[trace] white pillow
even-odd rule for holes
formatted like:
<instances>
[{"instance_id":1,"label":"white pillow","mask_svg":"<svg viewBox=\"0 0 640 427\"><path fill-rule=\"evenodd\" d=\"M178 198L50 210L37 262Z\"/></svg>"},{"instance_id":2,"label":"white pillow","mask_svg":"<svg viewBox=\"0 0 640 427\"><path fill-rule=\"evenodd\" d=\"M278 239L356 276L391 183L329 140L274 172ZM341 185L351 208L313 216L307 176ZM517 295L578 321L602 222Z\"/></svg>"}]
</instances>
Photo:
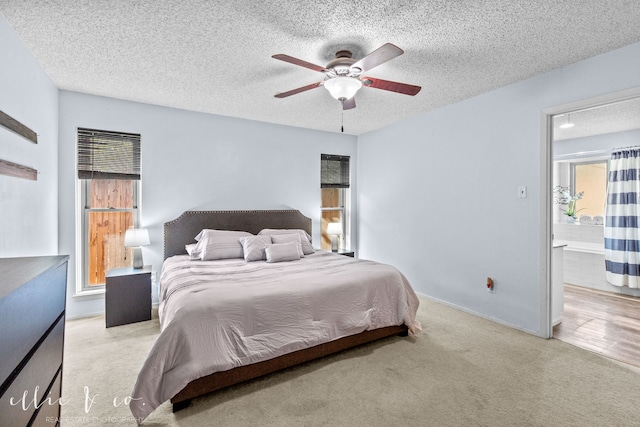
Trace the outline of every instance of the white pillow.
<instances>
[{"instance_id":1,"label":"white pillow","mask_svg":"<svg viewBox=\"0 0 640 427\"><path fill-rule=\"evenodd\" d=\"M200 251L202 261L235 258L243 258L243 248L239 241L239 237L252 236L249 232L215 232L218 230L204 230L197 244L196 249Z\"/></svg>"},{"instance_id":2,"label":"white pillow","mask_svg":"<svg viewBox=\"0 0 640 427\"><path fill-rule=\"evenodd\" d=\"M272 243L271 237L266 235L261 236L253 236L241 237L239 240L240 244L242 245L244 256L245 261L249 262L262 260L266 260L265 247Z\"/></svg>"},{"instance_id":3,"label":"white pillow","mask_svg":"<svg viewBox=\"0 0 640 427\"><path fill-rule=\"evenodd\" d=\"M301 244L303 252L306 255L315 253L315 251L311 244L311 236L305 231L301 229L262 229L257 235L263 235L267 234L272 236L280 234L299 234L301 239Z\"/></svg>"},{"instance_id":4,"label":"white pillow","mask_svg":"<svg viewBox=\"0 0 640 427\"><path fill-rule=\"evenodd\" d=\"M300 234L276 234L274 235L270 235L271 242L275 244L294 242L299 250L299 255L301 258L304 257L304 252L302 248Z\"/></svg>"},{"instance_id":5,"label":"white pillow","mask_svg":"<svg viewBox=\"0 0 640 427\"><path fill-rule=\"evenodd\" d=\"M290 243L271 244L266 246L265 250L266 256L266 262L271 263L299 260L300 259L300 255L298 247L295 242L288 242Z\"/></svg>"},{"instance_id":6,"label":"white pillow","mask_svg":"<svg viewBox=\"0 0 640 427\"><path fill-rule=\"evenodd\" d=\"M195 244L189 244L185 246L186 251L187 251L190 260L200 260L201 258L201 253L199 249L197 248L197 244L193 243Z\"/></svg>"}]
</instances>

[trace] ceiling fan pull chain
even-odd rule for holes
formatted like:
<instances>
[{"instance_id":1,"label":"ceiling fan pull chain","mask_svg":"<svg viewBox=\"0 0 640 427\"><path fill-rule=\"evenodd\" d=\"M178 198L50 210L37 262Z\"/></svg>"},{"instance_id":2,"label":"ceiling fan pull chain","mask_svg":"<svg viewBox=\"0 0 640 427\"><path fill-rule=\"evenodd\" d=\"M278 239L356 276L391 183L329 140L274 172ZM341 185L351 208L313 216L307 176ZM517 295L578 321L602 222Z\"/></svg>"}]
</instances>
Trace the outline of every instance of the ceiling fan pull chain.
<instances>
[{"instance_id":1,"label":"ceiling fan pull chain","mask_svg":"<svg viewBox=\"0 0 640 427\"><path fill-rule=\"evenodd\" d=\"M343 134L344 130L344 110L342 110L341 113L341 131ZM341 102L344 103L344 101Z\"/></svg>"}]
</instances>

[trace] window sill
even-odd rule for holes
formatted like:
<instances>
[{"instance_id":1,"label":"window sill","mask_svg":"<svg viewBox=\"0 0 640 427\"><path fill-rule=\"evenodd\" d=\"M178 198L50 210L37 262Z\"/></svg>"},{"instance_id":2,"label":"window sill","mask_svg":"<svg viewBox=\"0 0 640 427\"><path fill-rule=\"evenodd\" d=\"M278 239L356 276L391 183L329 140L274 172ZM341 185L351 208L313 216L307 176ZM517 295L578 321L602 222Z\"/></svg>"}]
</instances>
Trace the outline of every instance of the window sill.
<instances>
[{"instance_id":1,"label":"window sill","mask_svg":"<svg viewBox=\"0 0 640 427\"><path fill-rule=\"evenodd\" d=\"M77 291L72 297L73 298L84 299L90 299L99 298L103 297L106 288L102 287L100 289L96 289L88 290Z\"/></svg>"},{"instance_id":2,"label":"window sill","mask_svg":"<svg viewBox=\"0 0 640 427\"><path fill-rule=\"evenodd\" d=\"M573 223L561 222L554 222L555 225L561 224L562 225L574 226L593 227L604 227L604 225L602 224L583 224L578 221L577 221Z\"/></svg>"}]
</instances>

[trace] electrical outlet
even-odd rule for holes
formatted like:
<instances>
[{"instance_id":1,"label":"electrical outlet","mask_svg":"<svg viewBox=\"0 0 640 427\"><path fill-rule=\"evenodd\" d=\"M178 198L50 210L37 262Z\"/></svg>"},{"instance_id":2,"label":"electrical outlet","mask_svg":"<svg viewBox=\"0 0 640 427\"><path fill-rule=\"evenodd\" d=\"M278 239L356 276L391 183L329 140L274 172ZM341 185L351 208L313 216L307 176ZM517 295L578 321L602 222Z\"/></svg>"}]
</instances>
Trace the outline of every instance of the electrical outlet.
<instances>
[{"instance_id":1,"label":"electrical outlet","mask_svg":"<svg viewBox=\"0 0 640 427\"><path fill-rule=\"evenodd\" d=\"M157 282L157 271L152 271L151 278L153 283Z\"/></svg>"},{"instance_id":2,"label":"electrical outlet","mask_svg":"<svg viewBox=\"0 0 640 427\"><path fill-rule=\"evenodd\" d=\"M495 284L492 278L491 277L487 277L487 281L486 285L488 292L493 293L495 293Z\"/></svg>"}]
</instances>

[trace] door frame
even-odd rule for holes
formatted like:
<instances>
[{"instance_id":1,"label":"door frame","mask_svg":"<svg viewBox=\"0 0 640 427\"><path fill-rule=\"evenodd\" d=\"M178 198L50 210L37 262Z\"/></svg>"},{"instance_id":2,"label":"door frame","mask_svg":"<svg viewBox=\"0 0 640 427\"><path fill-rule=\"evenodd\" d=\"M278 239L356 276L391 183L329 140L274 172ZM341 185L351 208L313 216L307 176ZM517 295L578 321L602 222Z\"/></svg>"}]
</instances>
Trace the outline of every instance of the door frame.
<instances>
[{"instance_id":1,"label":"door frame","mask_svg":"<svg viewBox=\"0 0 640 427\"><path fill-rule=\"evenodd\" d=\"M553 139L552 116L560 114L571 113L578 110L597 107L640 97L640 87L628 89L581 100L546 108L541 111L540 144L541 149L540 156L541 161L540 204L540 258L541 262L540 275L540 335L544 338L553 338L552 314L551 307L552 303L551 280L553 266L551 260L553 245L552 231L553 227L553 221L552 210L553 206L552 195L553 171Z\"/></svg>"}]
</instances>

